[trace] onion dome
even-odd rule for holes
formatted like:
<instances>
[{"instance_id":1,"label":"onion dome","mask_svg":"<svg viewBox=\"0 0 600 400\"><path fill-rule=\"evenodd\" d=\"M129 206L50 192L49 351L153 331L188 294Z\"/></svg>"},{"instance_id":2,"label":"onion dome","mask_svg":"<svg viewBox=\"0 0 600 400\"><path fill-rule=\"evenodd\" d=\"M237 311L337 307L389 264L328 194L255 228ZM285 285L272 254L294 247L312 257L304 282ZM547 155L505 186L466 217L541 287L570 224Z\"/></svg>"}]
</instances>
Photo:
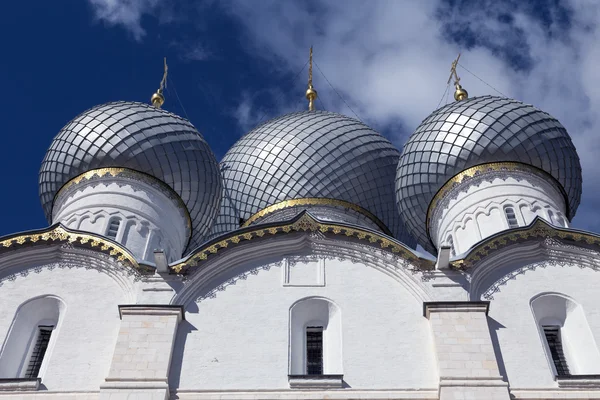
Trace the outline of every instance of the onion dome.
<instances>
[{"instance_id":1,"label":"onion dome","mask_svg":"<svg viewBox=\"0 0 600 400\"><path fill-rule=\"evenodd\" d=\"M331 199L353 204L375 215L396 238L413 247L416 243L406 232L398 214L395 202L393 181L400 152L384 137L359 121L339 114L323 111L302 111L278 117L259 126L241 138L226 154L220 163L225 187L221 211L215 223L211 237L236 229L243 223L265 208L292 199Z\"/></svg>"},{"instance_id":2,"label":"onion dome","mask_svg":"<svg viewBox=\"0 0 600 400\"><path fill-rule=\"evenodd\" d=\"M150 175L169 186L181 199L189 212L192 225L192 236L187 248L197 246L208 231L219 209L222 186L217 161L206 141L190 122L174 114L147 104L132 102L113 102L94 107L82 113L62 128L52 142L44 158L39 175L39 186L40 196L46 218L51 222L54 198L62 186L78 175L97 168L116 167L126 168Z\"/></svg>"},{"instance_id":3,"label":"onion dome","mask_svg":"<svg viewBox=\"0 0 600 400\"><path fill-rule=\"evenodd\" d=\"M564 191L569 220L573 218L580 202L582 187L582 178L579 158L569 135L560 122L545 112L515 100L491 96L483 96L467 99L446 105L435 111L422 122L406 143L397 169L396 182L396 196L401 216L409 231L426 250L436 252L427 233L426 217L430 203L440 188L450 179L466 169L477 165L494 162L518 162L539 168L554 177Z\"/></svg>"}]
</instances>

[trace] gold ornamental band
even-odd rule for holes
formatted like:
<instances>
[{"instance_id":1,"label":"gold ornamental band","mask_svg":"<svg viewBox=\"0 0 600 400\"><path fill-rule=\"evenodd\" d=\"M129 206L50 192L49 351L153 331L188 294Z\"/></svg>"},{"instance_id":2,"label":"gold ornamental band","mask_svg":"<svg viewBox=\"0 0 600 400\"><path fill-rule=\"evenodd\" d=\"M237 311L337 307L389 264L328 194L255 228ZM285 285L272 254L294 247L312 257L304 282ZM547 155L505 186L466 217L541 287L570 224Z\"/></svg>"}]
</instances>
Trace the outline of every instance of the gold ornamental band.
<instances>
[{"instance_id":1,"label":"gold ornamental band","mask_svg":"<svg viewBox=\"0 0 600 400\"><path fill-rule=\"evenodd\" d=\"M243 227L247 227L257 220L271 213L288 208L306 206L325 206L340 207L350 209L366 217L375 223L382 231L391 236L392 235L388 227L376 216L367 210L355 204L345 201L336 199L324 198L301 198L282 201L269 206L259 211L246 220L242 226Z\"/></svg>"},{"instance_id":2,"label":"gold ornamental band","mask_svg":"<svg viewBox=\"0 0 600 400\"><path fill-rule=\"evenodd\" d=\"M446 182L437 192L432 199L427 210L426 221L426 229L429 235L430 220L435 209L439 202L455 187L460 184L466 179L471 178L482 173L500 171L521 171L541 174L547 179L553 182L563 195L568 208L568 198L561 184L551 175L542 169L526 164L518 162L496 162L482 164L471 167L455 175Z\"/></svg>"},{"instance_id":3,"label":"gold ornamental band","mask_svg":"<svg viewBox=\"0 0 600 400\"><path fill-rule=\"evenodd\" d=\"M89 170L73 178L67 182L59 189L54 197L54 202L61 195L65 193L69 188L82 182L90 180L94 178L113 177L118 177L119 175L128 176L134 176L140 179L142 182L155 185L168 197L176 202L178 207L184 212L187 227L191 234L192 230L192 221L187 207L179 195L169 186L165 183L151 175L128 168L114 167L107 167L105 168L101 168Z\"/></svg>"}]
</instances>

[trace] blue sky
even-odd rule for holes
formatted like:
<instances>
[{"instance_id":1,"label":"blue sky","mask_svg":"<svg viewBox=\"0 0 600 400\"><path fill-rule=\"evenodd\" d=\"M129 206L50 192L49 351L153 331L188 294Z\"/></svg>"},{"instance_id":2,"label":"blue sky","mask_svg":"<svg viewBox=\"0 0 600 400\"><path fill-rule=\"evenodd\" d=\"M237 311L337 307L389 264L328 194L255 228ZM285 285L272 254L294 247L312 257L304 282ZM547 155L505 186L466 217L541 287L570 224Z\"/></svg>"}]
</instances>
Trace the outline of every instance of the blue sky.
<instances>
[{"instance_id":1,"label":"blue sky","mask_svg":"<svg viewBox=\"0 0 600 400\"><path fill-rule=\"evenodd\" d=\"M319 107L353 116L355 111L364 121L391 139L399 148L419 122L436 108L445 90L450 61L462 50L461 63L478 77L459 68L463 83L471 95L496 94L495 90L538 107L557 117L569 129L583 162L584 196L573 226L600 232L600 219L595 211L600 180L595 171L600 147L600 85L595 84L600 78L600 5L595 0L509 1L475 0L316 1L238 0L207 1L125 0L63 0L55 2L37 0L30 2L9 2L4 5L4 18L0 30L3 44L1 57L3 142L0 152L0 165L4 173L0 235L46 226L38 197L37 174L45 152L55 134L72 118L93 105L116 100L147 101L158 85L162 74L162 56L168 57L170 77L165 108L188 118L203 134L219 159L242 134L261 120L306 107L303 95L306 83L306 71L296 78L306 61L309 45L314 45L316 63L344 99L344 103L316 69L314 81L320 95Z\"/></svg>"}]
</instances>

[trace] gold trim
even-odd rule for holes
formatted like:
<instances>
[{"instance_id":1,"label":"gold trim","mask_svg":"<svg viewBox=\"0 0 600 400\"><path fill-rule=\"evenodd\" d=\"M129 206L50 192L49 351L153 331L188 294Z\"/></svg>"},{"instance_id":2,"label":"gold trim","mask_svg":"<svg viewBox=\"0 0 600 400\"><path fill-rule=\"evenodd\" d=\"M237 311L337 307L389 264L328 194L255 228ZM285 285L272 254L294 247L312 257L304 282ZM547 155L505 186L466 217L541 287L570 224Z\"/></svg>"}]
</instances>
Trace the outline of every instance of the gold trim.
<instances>
[{"instance_id":1,"label":"gold trim","mask_svg":"<svg viewBox=\"0 0 600 400\"><path fill-rule=\"evenodd\" d=\"M303 231L319 232L350 237L355 237L359 240L371 244L378 243L382 249L401 256L406 260L415 264L424 270L433 269L434 265L432 261L420 258L402 245L388 238L383 235L357 228L352 228L339 225L332 223L323 223L313 218L305 212L299 219L291 223L285 223L276 227L260 228L230 236L218 242L204 248L199 249L186 260L177 264L170 266L173 271L177 273L185 272L189 267L196 267L200 263L208 258L209 255L215 254L233 244L237 244L244 240L251 240L269 235Z\"/></svg>"},{"instance_id":2,"label":"gold trim","mask_svg":"<svg viewBox=\"0 0 600 400\"><path fill-rule=\"evenodd\" d=\"M302 206L316 206L323 205L327 206L348 208L363 215L372 221L387 234L392 235L388 227L376 216L367 210L355 204L341 200L326 198L301 198L282 201L269 206L259 211L246 220L241 227L249 227L254 221L274 212L288 208Z\"/></svg>"},{"instance_id":3,"label":"gold trim","mask_svg":"<svg viewBox=\"0 0 600 400\"><path fill-rule=\"evenodd\" d=\"M148 272L152 272L155 270L140 266L136 260L127 250L116 243L107 240L99 236L85 233L75 232L71 232L67 230L60 225L49 231L42 233L30 233L16 236L6 239L0 241L0 250L10 248L18 247L27 244L36 245L51 242L66 242L72 244L86 245L108 255L112 258L129 266L143 273Z\"/></svg>"},{"instance_id":4,"label":"gold trim","mask_svg":"<svg viewBox=\"0 0 600 400\"><path fill-rule=\"evenodd\" d=\"M57 198L73 186L85 181L95 178L112 177L117 177L122 174L126 174L139 175L157 184L163 190L170 194L168 197L173 198L178 203L178 207L184 210L186 225L190 233L188 240L191 239L192 231L192 221L187 207L179 195L169 186L165 183L151 175L128 168L116 167L107 167L103 168L93 169L85 172L73 178L65 183L57 192L54 197L53 202L55 202Z\"/></svg>"},{"instance_id":5,"label":"gold trim","mask_svg":"<svg viewBox=\"0 0 600 400\"><path fill-rule=\"evenodd\" d=\"M520 230L508 230L504 235L494 236L478 243L463 259L452 261L451 264L455 269L467 269L497 250L507 245L515 243L519 240L551 237L552 238L565 239L577 242L582 242L592 245L600 246L600 237L594 236L593 234L572 232L558 229L549 224L544 220L538 217L536 221L526 229Z\"/></svg>"},{"instance_id":6,"label":"gold trim","mask_svg":"<svg viewBox=\"0 0 600 400\"><path fill-rule=\"evenodd\" d=\"M518 162L495 162L476 165L460 172L448 180L436 193L429 204L426 216L426 231L429 237L430 221L434 210L439 202L455 187L460 184L465 180L473 177L482 173L501 171L524 171L544 174L546 178L550 178L558 189L565 197L565 202L568 210L568 199L561 184L550 174L536 167L526 164Z\"/></svg>"}]
</instances>

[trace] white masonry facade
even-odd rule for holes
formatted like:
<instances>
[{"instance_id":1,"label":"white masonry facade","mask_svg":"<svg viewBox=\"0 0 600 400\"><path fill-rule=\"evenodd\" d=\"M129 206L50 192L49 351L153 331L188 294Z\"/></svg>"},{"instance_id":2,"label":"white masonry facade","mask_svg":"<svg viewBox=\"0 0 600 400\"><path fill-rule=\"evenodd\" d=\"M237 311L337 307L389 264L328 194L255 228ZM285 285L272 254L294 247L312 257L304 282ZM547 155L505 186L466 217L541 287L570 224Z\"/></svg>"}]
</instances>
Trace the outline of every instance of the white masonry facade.
<instances>
[{"instance_id":1,"label":"white masonry facade","mask_svg":"<svg viewBox=\"0 0 600 400\"><path fill-rule=\"evenodd\" d=\"M542 111L511 99L483 96L449 103L427 117L399 152L388 140L356 119L319 110L287 114L262 124L240 139L218 163L206 142L189 121L161 109L140 103L120 102L93 107L67 124L53 140L40 170L40 196L50 226L0 237L0 400L82 399L91 400L421 399L425 400L508 399L600 399L600 235L570 227L581 197L581 170L575 149L563 125Z\"/></svg>"}]
</instances>

